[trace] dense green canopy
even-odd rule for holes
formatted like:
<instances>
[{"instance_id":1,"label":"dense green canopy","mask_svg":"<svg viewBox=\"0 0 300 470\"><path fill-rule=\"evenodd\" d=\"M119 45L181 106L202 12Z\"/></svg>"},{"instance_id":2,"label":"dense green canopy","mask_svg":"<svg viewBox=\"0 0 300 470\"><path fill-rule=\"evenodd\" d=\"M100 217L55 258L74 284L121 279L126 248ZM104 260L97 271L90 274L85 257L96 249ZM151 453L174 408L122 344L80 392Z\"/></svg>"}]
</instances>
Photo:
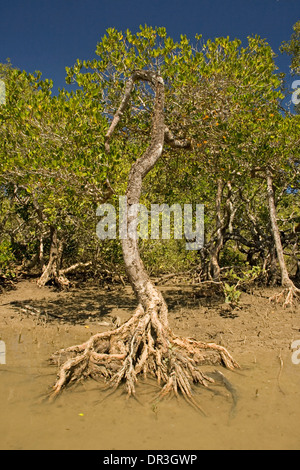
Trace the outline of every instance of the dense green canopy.
<instances>
[{"instance_id":1,"label":"dense green canopy","mask_svg":"<svg viewBox=\"0 0 300 470\"><path fill-rule=\"evenodd\" d=\"M147 206L153 203L200 203L205 205L205 245L199 252L185 251L185 240L141 240L141 252L147 268L154 274L170 272L195 271L204 279L220 279L220 275L235 284L237 279L259 278L267 282L276 282L278 278L277 258L268 203L267 175L271 175L275 197L277 221L286 261L291 276L300 275L298 240L300 217L299 182L300 116L289 113L281 107L283 96L283 77L275 67L274 53L266 41L257 36L248 38L247 46L237 39L218 38L204 42L199 34L192 42L184 35L176 43L164 29L144 26L136 34L109 29L96 48L96 59L79 61L71 68L67 68L66 88L54 97L50 80L42 80L40 73L30 74L16 69L9 63L0 65L0 78L5 85L5 98L0 106L0 275L7 278L32 269L41 277L49 261L54 243L60 254L58 270L62 273L73 265L89 268L92 273L122 273L122 264L118 240L100 241L96 235L96 207L104 201L117 205L119 196L124 194L128 172L133 162L148 145L154 92L149 84L141 82L135 87L130 103L121 119L108 156L105 151L105 136L112 117L120 103L127 80L135 69L153 70L159 72L166 84L165 118L167 127L176 139L190 141L190 148L176 149L166 140L163 156L153 171L146 177L142 202ZM299 22L290 41L281 48L292 56L292 71L299 71ZM70 83L76 83L76 91L67 91Z\"/></svg>"}]
</instances>

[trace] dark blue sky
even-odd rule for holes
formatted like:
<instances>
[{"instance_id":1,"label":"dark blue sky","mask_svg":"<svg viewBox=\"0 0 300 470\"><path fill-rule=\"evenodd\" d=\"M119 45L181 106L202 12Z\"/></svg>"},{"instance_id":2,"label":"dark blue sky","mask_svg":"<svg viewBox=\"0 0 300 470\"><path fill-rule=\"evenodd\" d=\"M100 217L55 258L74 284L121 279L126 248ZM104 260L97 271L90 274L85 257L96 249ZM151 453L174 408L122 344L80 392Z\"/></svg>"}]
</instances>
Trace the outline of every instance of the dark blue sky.
<instances>
[{"instance_id":1,"label":"dark blue sky","mask_svg":"<svg viewBox=\"0 0 300 470\"><path fill-rule=\"evenodd\" d=\"M122 30L129 28L132 32L136 32L140 24L152 26L165 26L169 35L176 39L183 33L192 39L196 33L202 33L204 40L221 36L228 36L245 40L247 36L257 34L266 39L277 54L282 41L290 39L293 24L300 19L300 0L105 0L0 0L0 62L5 62L9 56L14 66L31 73L39 69L43 74L43 78L50 78L54 80L54 89L65 86L65 67L73 65L77 58L86 59L95 57L96 44L100 41L107 28L112 27ZM282 71L288 72L289 58L279 55L277 63Z\"/></svg>"}]
</instances>

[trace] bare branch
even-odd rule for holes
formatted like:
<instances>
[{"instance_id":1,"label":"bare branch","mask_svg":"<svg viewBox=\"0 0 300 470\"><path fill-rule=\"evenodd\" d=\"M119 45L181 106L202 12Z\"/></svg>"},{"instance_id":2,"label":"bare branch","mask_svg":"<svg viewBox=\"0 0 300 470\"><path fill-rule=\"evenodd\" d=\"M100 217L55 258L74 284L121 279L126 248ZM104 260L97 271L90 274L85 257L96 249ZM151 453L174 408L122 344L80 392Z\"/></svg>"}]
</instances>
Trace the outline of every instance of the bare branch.
<instances>
[{"instance_id":1,"label":"bare branch","mask_svg":"<svg viewBox=\"0 0 300 470\"><path fill-rule=\"evenodd\" d=\"M109 142L112 136L114 131L120 120L128 104L131 94L134 85L136 81L140 80L147 81L155 86L155 80L158 78L154 72L151 71L135 70L129 78L126 84L125 89L124 95L120 105L114 116L110 126L106 134L105 139L105 150L108 154L110 150Z\"/></svg>"},{"instance_id":2,"label":"bare branch","mask_svg":"<svg viewBox=\"0 0 300 470\"><path fill-rule=\"evenodd\" d=\"M175 138L173 134L167 126L165 126L165 142L171 146L173 148L192 149L192 142L187 139L179 140Z\"/></svg>"}]
</instances>

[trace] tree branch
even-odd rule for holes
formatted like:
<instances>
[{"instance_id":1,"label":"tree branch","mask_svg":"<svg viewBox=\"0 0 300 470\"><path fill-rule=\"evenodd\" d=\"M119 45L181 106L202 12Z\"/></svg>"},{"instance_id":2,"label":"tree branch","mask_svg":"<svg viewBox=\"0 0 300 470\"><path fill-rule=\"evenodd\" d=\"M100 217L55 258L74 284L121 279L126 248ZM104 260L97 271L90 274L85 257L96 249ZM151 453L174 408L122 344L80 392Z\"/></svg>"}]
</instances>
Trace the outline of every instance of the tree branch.
<instances>
[{"instance_id":1,"label":"tree branch","mask_svg":"<svg viewBox=\"0 0 300 470\"><path fill-rule=\"evenodd\" d=\"M134 85L136 81L141 80L146 81L150 83L155 86L156 81L157 77L155 73L151 71L135 70L129 78L126 84L125 89L124 95L120 105L114 116L110 126L106 134L105 139L105 150L108 154L110 150L109 142L113 134L115 129L119 122L128 104L131 94Z\"/></svg>"},{"instance_id":2,"label":"tree branch","mask_svg":"<svg viewBox=\"0 0 300 470\"><path fill-rule=\"evenodd\" d=\"M165 126L165 142L173 148L192 149L192 142L187 139L179 140L175 138L173 134L167 126Z\"/></svg>"}]
</instances>

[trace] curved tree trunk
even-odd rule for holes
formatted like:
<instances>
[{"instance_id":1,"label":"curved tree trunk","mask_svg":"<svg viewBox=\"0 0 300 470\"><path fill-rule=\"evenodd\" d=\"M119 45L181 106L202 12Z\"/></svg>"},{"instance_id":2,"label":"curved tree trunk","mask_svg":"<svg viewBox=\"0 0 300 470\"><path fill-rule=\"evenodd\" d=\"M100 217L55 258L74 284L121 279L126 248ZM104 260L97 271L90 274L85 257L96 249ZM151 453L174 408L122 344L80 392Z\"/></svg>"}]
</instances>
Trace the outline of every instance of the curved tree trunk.
<instances>
[{"instance_id":1,"label":"curved tree trunk","mask_svg":"<svg viewBox=\"0 0 300 470\"><path fill-rule=\"evenodd\" d=\"M142 157L137 160L130 170L126 194L127 198L127 237L122 239L122 248L126 271L130 282L138 299L144 311L148 311L154 305L159 306L160 316L166 324L167 318L166 314L167 310L163 297L151 281L140 257L137 237L130 237L130 227L134 227L138 215L137 211L133 210L135 205L139 204L143 180L148 173L154 166L160 157L163 149L165 132L164 117L164 81L153 72L136 71L133 75L126 91L129 97L135 80L145 80L151 83L155 90L155 101L153 122L150 145ZM123 107L127 105L127 100L123 102L116 115L110 130L113 130L119 115L123 112Z\"/></svg>"},{"instance_id":2,"label":"curved tree trunk","mask_svg":"<svg viewBox=\"0 0 300 470\"><path fill-rule=\"evenodd\" d=\"M178 337L169 328L167 306L162 295L152 282L140 257L137 238L131 235L131 229L135 224L137 216L136 206L139 202L143 179L161 156L165 139L172 146L189 147L187 142L178 143L170 134L164 123L164 82L160 76L150 71L135 71L127 83L123 100L106 135L106 151L109 152L109 141L128 103L133 86L137 80L145 80L151 84L155 91L155 102L150 145L143 155L133 165L129 175L127 191L127 237L122 238L122 248L127 274L138 300L138 306L135 313L129 321L114 330L92 336L86 343L61 350L53 355L52 360L61 366L51 397L56 397L66 385L86 377L105 378L114 389L124 382L129 396L135 394L135 384L139 375L155 377L162 386L161 397L171 392L177 394L180 390L188 402L196 406L192 392L192 383L199 383L205 386L214 381L202 373L198 366L205 363L215 364L221 363L232 370L238 366L226 349L213 343L205 343L189 338Z\"/></svg>"}]
</instances>

